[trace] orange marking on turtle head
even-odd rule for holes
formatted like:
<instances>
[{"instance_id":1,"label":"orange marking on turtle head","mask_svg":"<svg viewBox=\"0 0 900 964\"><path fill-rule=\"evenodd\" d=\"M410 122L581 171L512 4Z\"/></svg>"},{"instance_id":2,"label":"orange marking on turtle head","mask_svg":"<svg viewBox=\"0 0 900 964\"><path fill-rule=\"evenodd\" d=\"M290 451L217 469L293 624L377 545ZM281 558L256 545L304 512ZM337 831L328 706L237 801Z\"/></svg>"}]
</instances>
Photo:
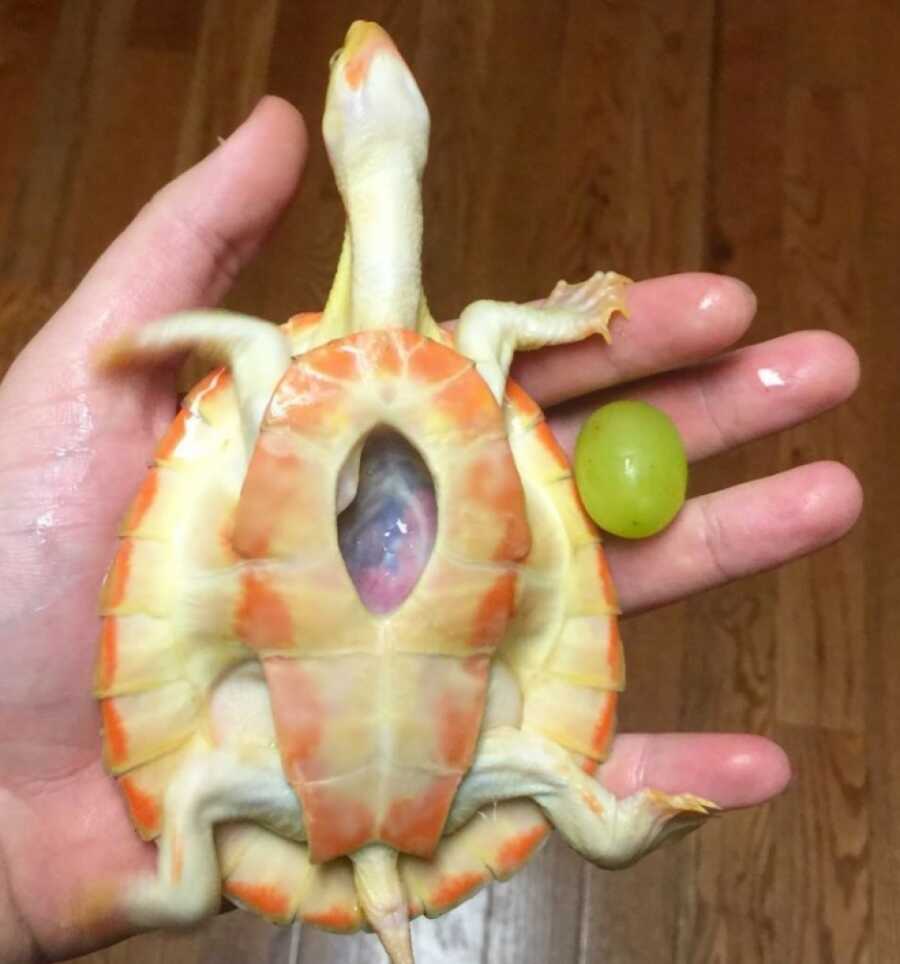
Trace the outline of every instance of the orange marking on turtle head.
<instances>
[{"instance_id":1,"label":"orange marking on turtle head","mask_svg":"<svg viewBox=\"0 0 900 964\"><path fill-rule=\"evenodd\" d=\"M118 662L118 624L115 617L109 616L104 619L101 630L99 668L97 684L99 689L106 690L112 685L116 674Z\"/></svg>"},{"instance_id":2,"label":"orange marking on turtle head","mask_svg":"<svg viewBox=\"0 0 900 964\"><path fill-rule=\"evenodd\" d=\"M549 831L545 825L537 825L529 830L523 831L506 841L501 847L497 855L497 865L499 870L505 874L516 869L530 857L541 840L545 838Z\"/></svg>"},{"instance_id":3,"label":"orange marking on turtle head","mask_svg":"<svg viewBox=\"0 0 900 964\"><path fill-rule=\"evenodd\" d=\"M592 747L599 756L604 756L614 733L618 692L607 692L605 702L595 723L591 740Z\"/></svg>"},{"instance_id":4,"label":"orange marking on turtle head","mask_svg":"<svg viewBox=\"0 0 900 964\"><path fill-rule=\"evenodd\" d=\"M243 574L241 595L236 615L236 629L238 637L251 647L261 649L289 647L292 643L293 628L289 609L283 598L260 576L250 571Z\"/></svg>"},{"instance_id":5,"label":"orange marking on turtle head","mask_svg":"<svg viewBox=\"0 0 900 964\"><path fill-rule=\"evenodd\" d=\"M226 895L231 896L257 911L264 917L282 919L287 918L289 911L289 900L287 895L273 885L269 884L238 881L226 881L223 888Z\"/></svg>"},{"instance_id":6,"label":"orange marking on turtle head","mask_svg":"<svg viewBox=\"0 0 900 964\"><path fill-rule=\"evenodd\" d=\"M107 752L110 762L114 765L122 764L126 759L128 751L128 740L126 730L120 714L113 699L105 699L100 706Z\"/></svg>"},{"instance_id":7,"label":"orange marking on turtle head","mask_svg":"<svg viewBox=\"0 0 900 964\"><path fill-rule=\"evenodd\" d=\"M132 531L137 528L156 498L159 487L159 471L154 468L149 471L140 487L136 496L131 505L123 523L123 531Z\"/></svg>"},{"instance_id":8,"label":"orange marking on turtle head","mask_svg":"<svg viewBox=\"0 0 900 964\"><path fill-rule=\"evenodd\" d=\"M381 839L398 850L420 856L430 856L440 837L449 808L459 782L458 775L435 777L425 791L413 797L399 797L391 803L381 828Z\"/></svg>"},{"instance_id":9,"label":"orange marking on turtle head","mask_svg":"<svg viewBox=\"0 0 900 964\"><path fill-rule=\"evenodd\" d=\"M344 52L346 59L344 74L348 86L355 90L360 88L366 77L373 58L380 51L388 52L400 59L400 54L388 34L376 23L364 21L356 21L351 25L345 41Z\"/></svg>"},{"instance_id":10,"label":"orange marking on turtle head","mask_svg":"<svg viewBox=\"0 0 900 964\"><path fill-rule=\"evenodd\" d=\"M437 909L448 908L458 903L486 881L486 874L474 872L464 872L443 877L438 886L432 893L428 899L428 904Z\"/></svg>"},{"instance_id":11,"label":"orange marking on turtle head","mask_svg":"<svg viewBox=\"0 0 900 964\"><path fill-rule=\"evenodd\" d=\"M305 922L330 931L345 932L355 930L358 925L358 918L350 909L336 905L325 910L303 914L301 919Z\"/></svg>"},{"instance_id":12,"label":"orange marking on turtle head","mask_svg":"<svg viewBox=\"0 0 900 964\"><path fill-rule=\"evenodd\" d=\"M510 570L499 576L482 598L475 615L469 644L473 649L477 649L495 646L499 641L514 610L517 575L515 571Z\"/></svg>"},{"instance_id":13,"label":"orange marking on turtle head","mask_svg":"<svg viewBox=\"0 0 900 964\"><path fill-rule=\"evenodd\" d=\"M101 607L106 610L116 607L123 601L131 570L131 559L134 549L134 543L128 539L121 540L119 549L105 579L101 596Z\"/></svg>"},{"instance_id":14,"label":"orange marking on turtle head","mask_svg":"<svg viewBox=\"0 0 900 964\"><path fill-rule=\"evenodd\" d=\"M190 413L183 407L178 413L166 432L160 440L154 454L154 459L158 462L164 462L170 459L177 447L184 437L186 432L186 424Z\"/></svg>"}]
</instances>

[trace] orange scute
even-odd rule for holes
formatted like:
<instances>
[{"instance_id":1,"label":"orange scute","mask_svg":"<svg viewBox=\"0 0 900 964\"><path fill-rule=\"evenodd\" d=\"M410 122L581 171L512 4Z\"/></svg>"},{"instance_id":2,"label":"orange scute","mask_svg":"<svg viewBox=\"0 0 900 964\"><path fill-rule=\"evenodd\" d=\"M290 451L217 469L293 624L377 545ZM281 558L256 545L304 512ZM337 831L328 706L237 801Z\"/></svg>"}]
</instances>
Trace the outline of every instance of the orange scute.
<instances>
[{"instance_id":1,"label":"orange scute","mask_svg":"<svg viewBox=\"0 0 900 964\"><path fill-rule=\"evenodd\" d=\"M496 428L497 412L496 404L486 385L474 370L452 381L433 397L433 405L453 422L458 429L462 430L468 435L477 435L483 430L491 430Z\"/></svg>"},{"instance_id":2,"label":"orange scute","mask_svg":"<svg viewBox=\"0 0 900 964\"><path fill-rule=\"evenodd\" d=\"M449 808L459 782L459 776L449 775L434 778L427 790L413 797L403 797L395 799L390 806L381 828L381 839L398 850L424 857L430 856L440 837Z\"/></svg>"},{"instance_id":3,"label":"orange scute","mask_svg":"<svg viewBox=\"0 0 900 964\"><path fill-rule=\"evenodd\" d=\"M429 906L435 909L449 908L467 896L485 881L486 875L482 873L471 872L443 876L438 886L427 899Z\"/></svg>"},{"instance_id":4,"label":"orange scute","mask_svg":"<svg viewBox=\"0 0 900 964\"><path fill-rule=\"evenodd\" d=\"M617 593L613 581L606 556L602 546L597 546L597 556L598 572L604 591L605 601L615 609L618 609L618 604Z\"/></svg>"},{"instance_id":5,"label":"orange scute","mask_svg":"<svg viewBox=\"0 0 900 964\"><path fill-rule=\"evenodd\" d=\"M234 549L245 558L262 558L268 555L271 536L283 517L296 509L299 494L303 493L305 465L292 449L291 442L276 430L270 435L262 436L253 454L247 476L247 480L238 508L233 530Z\"/></svg>"},{"instance_id":6,"label":"orange scute","mask_svg":"<svg viewBox=\"0 0 900 964\"><path fill-rule=\"evenodd\" d=\"M506 386L506 397L518 414L526 418L530 419L542 417L542 411L537 404L524 390L520 385L511 379L508 379Z\"/></svg>"},{"instance_id":7,"label":"orange scute","mask_svg":"<svg viewBox=\"0 0 900 964\"><path fill-rule=\"evenodd\" d=\"M370 362L376 376L380 378L401 376L405 362L403 348L409 348L404 340L395 336L393 331L378 339L378 342L372 345L367 353L370 357Z\"/></svg>"},{"instance_id":8,"label":"orange scute","mask_svg":"<svg viewBox=\"0 0 900 964\"><path fill-rule=\"evenodd\" d=\"M284 413L283 419L294 429L302 433L327 431L340 420L344 401L344 388L330 377L319 377L316 372L306 367L306 362L322 354L324 349L307 356L301 356L301 360L288 369L276 393ZM282 417L276 418L271 410L265 420L270 426L282 423ZM328 348L327 352L333 352L334 348ZM340 364L349 364L341 360Z\"/></svg>"},{"instance_id":9,"label":"orange scute","mask_svg":"<svg viewBox=\"0 0 900 964\"><path fill-rule=\"evenodd\" d=\"M608 668L613 679L621 681L624 673L623 661L624 657L617 616L612 615L610 619L610 627L606 658Z\"/></svg>"},{"instance_id":10,"label":"orange scute","mask_svg":"<svg viewBox=\"0 0 900 964\"><path fill-rule=\"evenodd\" d=\"M231 375L223 368L218 368L207 375L192 388L185 397L182 403L186 409L191 408L201 395L209 399L231 387Z\"/></svg>"},{"instance_id":11,"label":"orange scute","mask_svg":"<svg viewBox=\"0 0 900 964\"><path fill-rule=\"evenodd\" d=\"M478 691L466 694L443 693L438 701L437 712L439 731L439 744L442 760L446 766L456 769L463 769L468 765L478 735L483 709L482 693Z\"/></svg>"},{"instance_id":12,"label":"orange scute","mask_svg":"<svg viewBox=\"0 0 900 964\"><path fill-rule=\"evenodd\" d=\"M444 348L436 343L425 343L409 357L409 368L410 376L417 382L429 384L439 384L459 374L472 365L471 361L451 349Z\"/></svg>"},{"instance_id":13,"label":"orange scute","mask_svg":"<svg viewBox=\"0 0 900 964\"><path fill-rule=\"evenodd\" d=\"M312 674L308 673L295 659L275 657L264 660L264 667L271 697L274 717L284 766L290 780L302 778L311 779L310 763L319 747L325 713L319 689Z\"/></svg>"},{"instance_id":14,"label":"orange scute","mask_svg":"<svg viewBox=\"0 0 900 964\"><path fill-rule=\"evenodd\" d=\"M182 408L178 413L165 434L160 440L153 456L157 462L167 461L172 455L185 434L187 420L190 416L188 411Z\"/></svg>"},{"instance_id":15,"label":"orange scute","mask_svg":"<svg viewBox=\"0 0 900 964\"><path fill-rule=\"evenodd\" d=\"M120 546L104 582L101 599L101 605L104 610L108 610L117 606L123 601L131 570L131 559L134 548L134 543L128 539L121 540Z\"/></svg>"},{"instance_id":16,"label":"orange scute","mask_svg":"<svg viewBox=\"0 0 900 964\"><path fill-rule=\"evenodd\" d=\"M517 575L515 571L510 570L498 577L482 598L474 617L472 631L469 641L470 648L477 649L496 646L514 610Z\"/></svg>"},{"instance_id":17,"label":"orange scute","mask_svg":"<svg viewBox=\"0 0 900 964\"><path fill-rule=\"evenodd\" d=\"M123 523L123 531L132 531L137 528L156 498L159 487L159 469L153 468L147 474L134 499Z\"/></svg>"},{"instance_id":18,"label":"orange scute","mask_svg":"<svg viewBox=\"0 0 900 964\"><path fill-rule=\"evenodd\" d=\"M236 616L236 630L238 637L248 645L256 649L285 648L292 644L292 622L289 608L278 592L274 589L260 576L251 571L243 574L241 596Z\"/></svg>"},{"instance_id":19,"label":"orange scute","mask_svg":"<svg viewBox=\"0 0 900 964\"><path fill-rule=\"evenodd\" d=\"M569 472L570 468L568 457L558 442L547 422L544 421L535 427L535 435L542 445L546 453L550 455L561 469Z\"/></svg>"},{"instance_id":20,"label":"orange scute","mask_svg":"<svg viewBox=\"0 0 900 964\"><path fill-rule=\"evenodd\" d=\"M615 722L615 714L618 697L618 693L609 691L606 695L606 701L594 726L591 741L592 748L600 756L604 755L612 738Z\"/></svg>"},{"instance_id":21,"label":"orange scute","mask_svg":"<svg viewBox=\"0 0 900 964\"><path fill-rule=\"evenodd\" d=\"M100 652L98 682L99 689L105 690L112 686L116 673L118 661L118 624L115 617L105 617L102 626L100 640Z\"/></svg>"},{"instance_id":22,"label":"orange scute","mask_svg":"<svg viewBox=\"0 0 900 964\"><path fill-rule=\"evenodd\" d=\"M342 339L331 343L309 354L306 358L306 365L318 374L341 380L354 380L359 374L359 359L354 347Z\"/></svg>"},{"instance_id":23,"label":"orange scute","mask_svg":"<svg viewBox=\"0 0 900 964\"><path fill-rule=\"evenodd\" d=\"M125 795L132 818L136 825L146 834L155 834L159 831L160 811L157 800L149 793L139 788L133 778L125 776L120 779L120 785Z\"/></svg>"},{"instance_id":24,"label":"orange scute","mask_svg":"<svg viewBox=\"0 0 900 964\"><path fill-rule=\"evenodd\" d=\"M355 930L358 926L358 919L352 911L337 905L325 910L301 915L304 922L332 931L344 932Z\"/></svg>"},{"instance_id":25,"label":"orange scute","mask_svg":"<svg viewBox=\"0 0 900 964\"><path fill-rule=\"evenodd\" d=\"M265 917L283 919L288 915L289 907L289 901L288 896L276 887L270 884L256 883L240 881L226 881L223 888L226 895L234 898L257 911Z\"/></svg>"},{"instance_id":26,"label":"orange scute","mask_svg":"<svg viewBox=\"0 0 900 964\"><path fill-rule=\"evenodd\" d=\"M497 868L501 873L509 873L516 869L530 857L539 842L549 833L549 829L544 825L536 825L535 827L517 834L505 842L499 849L496 860Z\"/></svg>"},{"instance_id":27,"label":"orange scute","mask_svg":"<svg viewBox=\"0 0 900 964\"><path fill-rule=\"evenodd\" d=\"M127 756L128 748L128 739L123 721L115 705L115 701L110 698L101 703L101 712L107 753L111 763L115 765L124 762Z\"/></svg>"},{"instance_id":28,"label":"orange scute","mask_svg":"<svg viewBox=\"0 0 900 964\"><path fill-rule=\"evenodd\" d=\"M301 784L297 789L302 800L311 858L315 863L323 863L356 850L374 838L375 820L372 810L365 802L353 799L342 793L322 784Z\"/></svg>"}]
</instances>

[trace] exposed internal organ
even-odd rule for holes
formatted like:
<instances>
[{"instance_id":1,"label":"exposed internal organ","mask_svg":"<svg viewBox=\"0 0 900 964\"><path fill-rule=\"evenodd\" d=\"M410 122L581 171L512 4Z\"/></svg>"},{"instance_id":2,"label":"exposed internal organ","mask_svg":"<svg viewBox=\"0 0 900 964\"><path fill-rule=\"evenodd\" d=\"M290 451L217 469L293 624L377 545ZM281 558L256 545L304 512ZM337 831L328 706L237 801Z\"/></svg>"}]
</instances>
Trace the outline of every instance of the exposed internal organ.
<instances>
[{"instance_id":1,"label":"exposed internal organ","mask_svg":"<svg viewBox=\"0 0 900 964\"><path fill-rule=\"evenodd\" d=\"M385 614L395 609L410 595L430 558L436 538L437 514L434 487L430 472L418 452L397 432L382 428L369 435L363 446L359 467L359 481L354 499L338 517L338 535L341 551L349 574L364 605L374 614Z\"/></svg>"}]
</instances>

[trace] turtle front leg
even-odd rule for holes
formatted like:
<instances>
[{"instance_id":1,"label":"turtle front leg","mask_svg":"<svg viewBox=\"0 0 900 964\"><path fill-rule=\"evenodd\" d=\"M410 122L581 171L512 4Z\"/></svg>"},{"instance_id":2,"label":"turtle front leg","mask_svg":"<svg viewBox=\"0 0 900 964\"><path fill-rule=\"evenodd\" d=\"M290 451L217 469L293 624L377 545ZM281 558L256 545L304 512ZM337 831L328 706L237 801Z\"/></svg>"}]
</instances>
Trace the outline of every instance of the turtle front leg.
<instances>
[{"instance_id":1,"label":"turtle front leg","mask_svg":"<svg viewBox=\"0 0 900 964\"><path fill-rule=\"evenodd\" d=\"M176 778L167 790L164 807L165 823L159 846L157 875L137 879L128 888L124 897L125 913L133 924L149 928L190 925L217 912L222 900L222 874L219 866L214 836L215 824L233 820L251 820L292 829L294 836L302 835L302 812L296 797L278 770L242 763L231 754L218 752L193 760Z\"/></svg>"},{"instance_id":2,"label":"turtle front leg","mask_svg":"<svg viewBox=\"0 0 900 964\"><path fill-rule=\"evenodd\" d=\"M510 727L498 727L487 732L478 748L475 763L460 786L448 820L447 832L452 832L470 819L481 808L500 800L525 797L532 798L571 846L596 865L611 869L626 866L672 837L686 833L719 809L716 804L690 794L670 795L658 790L646 789L626 798L618 799L589 775L583 772L563 748L539 736Z\"/></svg>"},{"instance_id":3,"label":"turtle front leg","mask_svg":"<svg viewBox=\"0 0 900 964\"><path fill-rule=\"evenodd\" d=\"M463 310L455 335L457 350L474 361L479 372L487 383L498 402L502 401L509 369L515 352L575 342L598 333L609 341L608 321L616 311L625 314L625 289L630 280L613 272L598 272L586 281L574 285L561 280L545 301L529 305L492 301L476 301Z\"/></svg>"},{"instance_id":4,"label":"turtle front leg","mask_svg":"<svg viewBox=\"0 0 900 964\"><path fill-rule=\"evenodd\" d=\"M225 365L231 371L239 404L244 438L248 457L253 450L261 421L275 388L290 365L291 353L289 340L279 328L264 320L221 310L197 310L178 314L153 322L115 340L102 351L98 362L102 368L112 369L138 364L158 363L192 350L198 351L208 360Z\"/></svg>"}]
</instances>

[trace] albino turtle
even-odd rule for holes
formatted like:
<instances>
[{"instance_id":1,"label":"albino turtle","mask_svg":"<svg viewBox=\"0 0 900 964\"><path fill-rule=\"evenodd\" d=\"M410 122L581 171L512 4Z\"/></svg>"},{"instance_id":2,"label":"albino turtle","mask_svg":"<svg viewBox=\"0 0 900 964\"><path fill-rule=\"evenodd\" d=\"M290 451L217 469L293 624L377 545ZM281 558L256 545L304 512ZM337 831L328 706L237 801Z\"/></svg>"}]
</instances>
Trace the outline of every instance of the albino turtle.
<instances>
[{"instance_id":1,"label":"albino turtle","mask_svg":"<svg viewBox=\"0 0 900 964\"><path fill-rule=\"evenodd\" d=\"M421 176L427 153L428 113L414 79L386 33L373 23L355 23L332 61L323 132L349 219L343 250L324 313L294 316L284 327L223 312L194 312L150 325L109 349L109 364L155 359L191 347L211 352L226 364L190 392L121 528L122 540L102 594L103 627L97 679L108 768L119 779L138 833L159 843L158 874L137 880L121 900L134 923L157 927L193 922L218 910L222 896L279 922L299 919L342 932L373 927L394 964L412 961L408 917L443 914L493 878L504 879L520 868L554 827L586 858L606 868L625 864L714 808L695 796L646 791L618 801L591 777L609 747L624 674L614 593L597 532L581 507L569 466L536 405L506 377L514 351L606 334L609 318L623 307L624 277L603 272L578 285L561 284L537 307L481 301L466 308L452 337L435 324L421 290Z\"/></svg>"}]
</instances>

